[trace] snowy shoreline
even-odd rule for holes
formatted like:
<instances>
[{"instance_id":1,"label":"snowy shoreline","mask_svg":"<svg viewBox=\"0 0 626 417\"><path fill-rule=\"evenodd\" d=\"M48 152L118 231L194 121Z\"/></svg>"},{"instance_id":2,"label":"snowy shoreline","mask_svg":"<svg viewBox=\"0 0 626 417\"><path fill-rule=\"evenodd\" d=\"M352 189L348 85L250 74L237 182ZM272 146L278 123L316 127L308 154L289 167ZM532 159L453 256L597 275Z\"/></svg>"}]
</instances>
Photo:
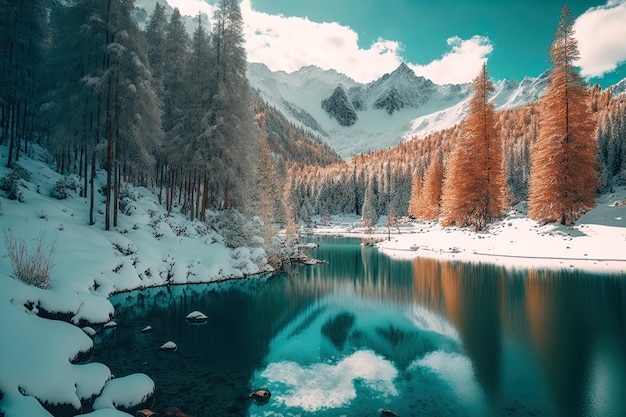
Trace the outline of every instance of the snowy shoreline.
<instances>
[{"instance_id":1,"label":"snowy shoreline","mask_svg":"<svg viewBox=\"0 0 626 417\"><path fill-rule=\"evenodd\" d=\"M180 214L166 212L149 189L138 187L128 189L131 197L117 227L107 233L103 226L103 213L97 213L97 225L87 225L88 201L72 189L66 199L58 200L49 195L62 177L49 166L44 155L35 153L34 159L23 157L19 162L33 177L19 180L24 202L1 198L0 229L10 230L30 244L42 236L57 243L49 290L30 286L13 277L12 267L3 246L0 258L0 333L4 335L0 362L0 411L7 416L51 417L51 413L42 406L45 401L52 410L57 405L75 410L72 414L94 417L129 417L115 407L131 407L147 399L155 387L149 377L140 373L115 379L104 363L80 363L78 358L94 349L94 342L81 327L92 326L109 331L104 325L113 319L115 312L109 300L110 295L146 288L182 284L225 282L269 273L262 249L227 248L223 237L205 224L190 221ZM526 218L522 207L512 210L506 218L494 224L488 232L476 233L466 229L444 228L433 222L408 222L389 230L383 217L373 233L367 233L357 216L336 216L324 226L319 218L312 234L364 238L390 257L412 259L420 256L454 261L494 263L514 268L578 269L593 272L623 274L626 270L626 220L626 189L620 188L613 194L599 198L597 207L569 228L554 224L541 226ZM10 172L6 167L0 167L0 177ZM69 182L80 183L76 177L65 177ZM104 174L99 174L99 187L104 181ZM6 154L6 148L0 146L0 154Z\"/></svg>"},{"instance_id":2,"label":"snowy shoreline","mask_svg":"<svg viewBox=\"0 0 626 417\"><path fill-rule=\"evenodd\" d=\"M511 210L504 219L497 221L485 232L475 232L467 228L444 228L434 222L413 222L389 229L385 226L387 219L382 217L370 234L360 223L360 219L353 216L343 216L323 225L317 225L309 231L314 235L337 236L371 239L382 253L394 258L411 260L420 257L434 258L444 261L451 261L492 264L514 269L575 269L591 273L610 274L626 274L626 206L622 205L626 196L626 189L620 188L613 193L599 198L597 207L585 214L572 228L553 223L540 225L526 217L523 207Z\"/></svg>"},{"instance_id":3,"label":"snowy shoreline","mask_svg":"<svg viewBox=\"0 0 626 417\"><path fill-rule=\"evenodd\" d=\"M129 186L125 214L120 214L118 226L105 232L102 210L96 211L96 225L88 225L88 199L79 196L80 181L76 176L62 177L49 165L46 153L35 147L33 158L22 156L19 163L31 176L18 181L23 201L9 200L0 192L0 228L5 238L8 232L34 250L39 239L55 243L49 290L28 285L15 278L5 243L0 243L0 334L4 335L0 360L0 413L10 417L49 417L55 414L101 417L127 417L131 415L116 409L123 408L134 414L133 408L148 402L155 387L148 375L136 374L115 378L105 364L80 362L94 347L94 342L82 328L86 326L109 332L116 329L105 327L116 315L108 297L114 294L152 287L181 284L221 282L264 274L270 271L262 248L228 248L222 235L199 221L192 222L176 212L167 213L149 189ZM50 195L61 178L69 185L66 199L57 200ZM97 178L96 189L102 189L106 176L101 172ZM96 197L96 207L102 207L103 194ZM0 158L6 158L7 147L0 147ZM0 178L11 171L1 166Z\"/></svg>"}]
</instances>

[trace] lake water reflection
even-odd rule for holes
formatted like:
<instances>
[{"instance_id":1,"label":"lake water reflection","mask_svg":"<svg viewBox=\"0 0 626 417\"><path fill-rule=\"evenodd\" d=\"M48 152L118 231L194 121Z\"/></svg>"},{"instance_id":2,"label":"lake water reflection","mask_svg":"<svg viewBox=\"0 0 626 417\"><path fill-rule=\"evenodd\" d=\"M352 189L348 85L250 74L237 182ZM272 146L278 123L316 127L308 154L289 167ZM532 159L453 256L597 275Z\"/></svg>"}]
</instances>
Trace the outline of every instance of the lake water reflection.
<instances>
[{"instance_id":1,"label":"lake water reflection","mask_svg":"<svg viewBox=\"0 0 626 417\"><path fill-rule=\"evenodd\" d=\"M428 258L402 262L378 253L375 248L361 247L358 240L322 238L313 255L330 263L298 269L295 274L245 280L215 285L198 285L152 289L112 297L119 328L98 334L94 359L108 365L117 377L140 371L150 376L157 385L157 408L176 406L196 416L320 416L378 416L384 407L404 416L626 416L626 276L600 276L571 271L513 271L489 265L439 262ZM258 386L271 389L272 398L266 405L254 405L246 399L249 392ZM187 324L185 315L199 309L210 317L204 325ZM158 347L170 339L179 345L177 352L160 352ZM140 333L146 324L154 328L152 333Z\"/></svg>"}]
</instances>

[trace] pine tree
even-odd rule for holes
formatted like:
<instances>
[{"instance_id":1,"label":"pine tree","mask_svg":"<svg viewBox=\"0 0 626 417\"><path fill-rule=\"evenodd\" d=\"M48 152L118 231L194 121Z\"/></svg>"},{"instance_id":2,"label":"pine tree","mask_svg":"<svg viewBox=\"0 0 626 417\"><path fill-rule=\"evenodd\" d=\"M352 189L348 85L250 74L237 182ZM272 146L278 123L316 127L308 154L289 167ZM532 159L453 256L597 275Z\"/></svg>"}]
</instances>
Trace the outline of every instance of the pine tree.
<instances>
[{"instance_id":1,"label":"pine tree","mask_svg":"<svg viewBox=\"0 0 626 417\"><path fill-rule=\"evenodd\" d=\"M163 125L164 130L169 139L169 133L185 114L184 66L188 58L190 40L185 28L179 9L175 8L171 16L167 29L165 50L167 59L164 64L163 85L164 93L163 100L164 104Z\"/></svg>"},{"instance_id":2,"label":"pine tree","mask_svg":"<svg viewBox=\"0 0 626 417\"><path fill-rule=\"evenodd\" d=\"M541 99L542 110L540 118L539 135L532 149L532 162L529 198L529 217L544 223L557 221L565 225L571 225L583 214L595 206L595 194L598 187L595 132L596 121L588 107L589 99L589 90L573 67L579 56L577 42L575 38L569 9L564 5L549 55L553 66L550 73L548 87Z\"/></svg>"},{"instance_id":3,"label":"pine tree","mask_svg":"<svg viewBox=\"0 0 626 417\"><path fill-rule=\"evenodd\" d=\"M474 94L470 100L468 117L462 125L463 134L458 140L447 164L441 204L441 225L448 226L455 224L461 227L472 226L477 230L483 230L498 217L504 214L505 204L505 179L502 155L502 145L496 132L494 120L494 105L489 102L489 95L493 90L493 84L488 78L486 64L472 84Z\"/></svg>"},{"instance_id":4,"label":"pine tree","mask_svg":"<svg viewBox=\"0 0 626 417\"><path fill-rule=\"evenodd\" d=\"M379 218L379 215L377 211L378 201L378 187L376 177L372 175L369 179L367 187L365 193L363 206L362 211L362 221L365 226L370 230L377 222Z\"/></svg>"},{"instance_id":5,"label":"pine tree","mask_svg":"<svg viewBox=\"0 0 626 417\"><path fill-rule=\"evenodd\" d=\"M418 206L415 213L416 218L424 220L435 220L439 217L443 178L443 169L440 154L434 155L430 164L425 174L424 182Z\"/></svg>"},{"instance_id":6,"label":"pine tree","mask_svg":"<svg viewBox=\"0 0 626 417\"><path fill-rule=\"evenodd\" d=\"M38 104L37 100L41 78L41 70L43 50L47 32L47 19L48 13L47 2L43 0L1 0L0 6L0 145L9 142L9 149L7 157L7 167L11 167L12 161L18 161L19 155L21 138L31 136L34 124L34 117L37 113L36 108Z\"/></svg>"},{"instance_id":7,"label":"pine tree","mask_svg":"<svg viewBox=\"0 0 626 417\"><path fill-rule=\"evenodd\" d=\"M146 30L146 40L148 44L148 57L152 73L155 83L159 84L157 91L161 93L163 79L165 71L165 66L168 59L166 55L167 37L167 30L168 24L165 12L165 7L159 3L156 3L154 11L148 24Z\"/></svg>"},{"instance_id":8,"label":"pine tree","mask_svg":"<svg viewBox=\"0 0 626 417\"><path fill-rule=\"evenodd\" d=\"M247 64L244 46L243 20L237 0L220 0L215 15L212 36L215 53L216 77L211 93L211 103L207 113L202 120L203 134L211 148L211 170L210 177L222 198L221 205L224 209L235 207L244 210L249 209L254 198L259 154L259 137L254 115L250 106L250 90L246 75Z\"/></svg>"},{"instance_id":9,"label":"pine tree","mask_svg":"<svg viewBox=\"0 0 626 417\"><path fill-rule=\"evenodd\" d=\"M413 173L411 192L411 196L409 201L409 205L408 212L411 217L415 218L419 218L419 209L420 199L422 191L422 178L419 172Z\"/></svg>"}]
</instances>

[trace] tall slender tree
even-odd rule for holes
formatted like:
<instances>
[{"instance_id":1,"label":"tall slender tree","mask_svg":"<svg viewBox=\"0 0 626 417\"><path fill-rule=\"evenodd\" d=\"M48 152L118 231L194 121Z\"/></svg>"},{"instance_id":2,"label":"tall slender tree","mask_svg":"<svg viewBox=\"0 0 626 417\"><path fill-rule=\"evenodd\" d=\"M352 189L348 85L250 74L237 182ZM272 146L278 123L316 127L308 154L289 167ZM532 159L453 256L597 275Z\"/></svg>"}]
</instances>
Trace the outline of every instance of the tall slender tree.
<instances>
[{"instance_id":1,"label":"tall slender tree","mask_svg":"<svg viewBox=\"0 0 626 417\"><path fill-rule=\"evenodd\" d=\"M494 105L488 100L494 86L488 77L486 64L473 82L474 94L470 100L468 117L462 125L463 135L459 138L447 164L441 204L441 225L473 226L477 230L482 230L504 213L506 199L505 179L502 155L502 145L495 128L494 115Z\"/></svg>"},{"instance_id":2,"label":"tall slender tree","mask_svg":"<svg viewBox=\"0 0 626 417\"><path fill-rule=\"evenodd\" d=\"M415 218L419 218L419 209L420 199L422 191L422 178L420 173L416 171L413 175L412 180L411 195L409 200L408 213L411 217Z\"/></svg>"},{"instance_id":3,"label":"tall slender tree","mask_svg":"<svg viewBox=\"0 0 626 417\"><path fill-rule=\"evenodd\" d=\"M255 190L259 150L259 137L254 115L250 106L250 90L246 75L247 64L244 46L243 20L237 0L219 0L212 34L215 53L215 83L212 90L211 105L202 121L205 139L209 141L211 149L211 178L222 197L221 206L225 209L235 207L246 210L255 196Z\"/></svg>"},{"instance_id":4,"label":"tall slender tree","mask_svg":"<svg viewBox=\"0 0 626 417\"><path fill-rule=\"evenodd\" d=\"M416 218L424 220L436 220L439 216L442 191L443 175L443 171L441 155L438 153L433 156L425 175L423 187L415 213Z\"/></svg>"},{"instance_id":5,"label":"tall slender tree","mask_svg":"<svg viewBox=\"0 0 626 417\"><path fill-rule=\"evenodd\" d=\"M595 206L594 198L598 184L595 134L596 120L589 107L589 89L575 70L575 64L579 57L577 40L574 38L573 21L570 10L564 5L549 54L552 64L549 79L549 85L541 99L542 111L540 117L538 138L532 149L532 162L529 197L529 217L544 223L556 221L566 225L571 225L584 213Z\"/></svg>"},{"instance_id":6,"label":"tall slender tree","mask_svg":"<svg viewBox=\"0 0 626 417\"><path fill-rule=\"evenodd\" d=\"M45 39L47 35L48 15L47 3L43 0L1 0L0 5L0 143L9 142L9 151L7 157L7 167L11 167L12 162L18 160L21 140L31 135L33 123L36 113L37 98L39 92L41 63Z\"/></svg>"}]
</instances>

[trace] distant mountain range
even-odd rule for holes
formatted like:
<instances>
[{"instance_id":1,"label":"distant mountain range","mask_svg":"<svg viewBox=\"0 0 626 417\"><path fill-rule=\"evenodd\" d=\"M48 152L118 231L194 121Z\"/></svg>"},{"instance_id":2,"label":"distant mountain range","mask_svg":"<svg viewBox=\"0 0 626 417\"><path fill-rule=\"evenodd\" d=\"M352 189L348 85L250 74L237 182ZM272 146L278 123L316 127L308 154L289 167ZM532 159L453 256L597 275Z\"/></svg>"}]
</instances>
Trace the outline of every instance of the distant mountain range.
<instances>
[{"instance_id":1,"label":"distant mountain range","mask_svg":"<svg viewBox=\"0 0 626 417\"><path fill-rule=\"evenodd\" d=\"M451 85L438 85L422 77L416 76L408 66L401 64L395 71L367 84L362 84L332 70L323 70L313 66L306 67L292 73L272 72L264 64L250 63L248 67L248 78L251 85L267 103L285 115L290 121L326 143L347 159L357 154L395 146L403 141L428 134L455 125L465 118L469 99L472 93L471 84ZM499 81L494 83L495 92L492 98L497 110L522 106L537 100L546 86L547 78L545 73L536 78L527 77L520 81Z\"/></svg>"},{"instance_id":2,"label":"distant mountain range","mask_svg":"<svg viewBox=\"0 0 626 417\"><path fill-rule=\"evenodd\" d=\"M273 72L265 65L258 63L249 63L247 75L255 94L280 113L290 122L301 128L312 137L326 143L342 157L348 159L357 154L393 147L404 141L419 137L456 125L466 117L468 101L472 93L471 84L449 85L438 85L414 73L407 65L401 64L395 71L367 84L359 83L333 70L324 70L311 65L292 73L281 71ZM497 110L519 107L538 100L547 85L547 71L535 78L526 76L522 81L504 80L494 82L495 91L492 98ZM167 16L173 10L165 0L136 0L134 15L141 26L145 27L157 1L165 6ZM197 23L196 17L184 16L189 34L193 33ZM615 95L626 92L626 79L614 86ZM202 15L202 23L210 30L208 16Z\"/></svg>"}]
</instances>

